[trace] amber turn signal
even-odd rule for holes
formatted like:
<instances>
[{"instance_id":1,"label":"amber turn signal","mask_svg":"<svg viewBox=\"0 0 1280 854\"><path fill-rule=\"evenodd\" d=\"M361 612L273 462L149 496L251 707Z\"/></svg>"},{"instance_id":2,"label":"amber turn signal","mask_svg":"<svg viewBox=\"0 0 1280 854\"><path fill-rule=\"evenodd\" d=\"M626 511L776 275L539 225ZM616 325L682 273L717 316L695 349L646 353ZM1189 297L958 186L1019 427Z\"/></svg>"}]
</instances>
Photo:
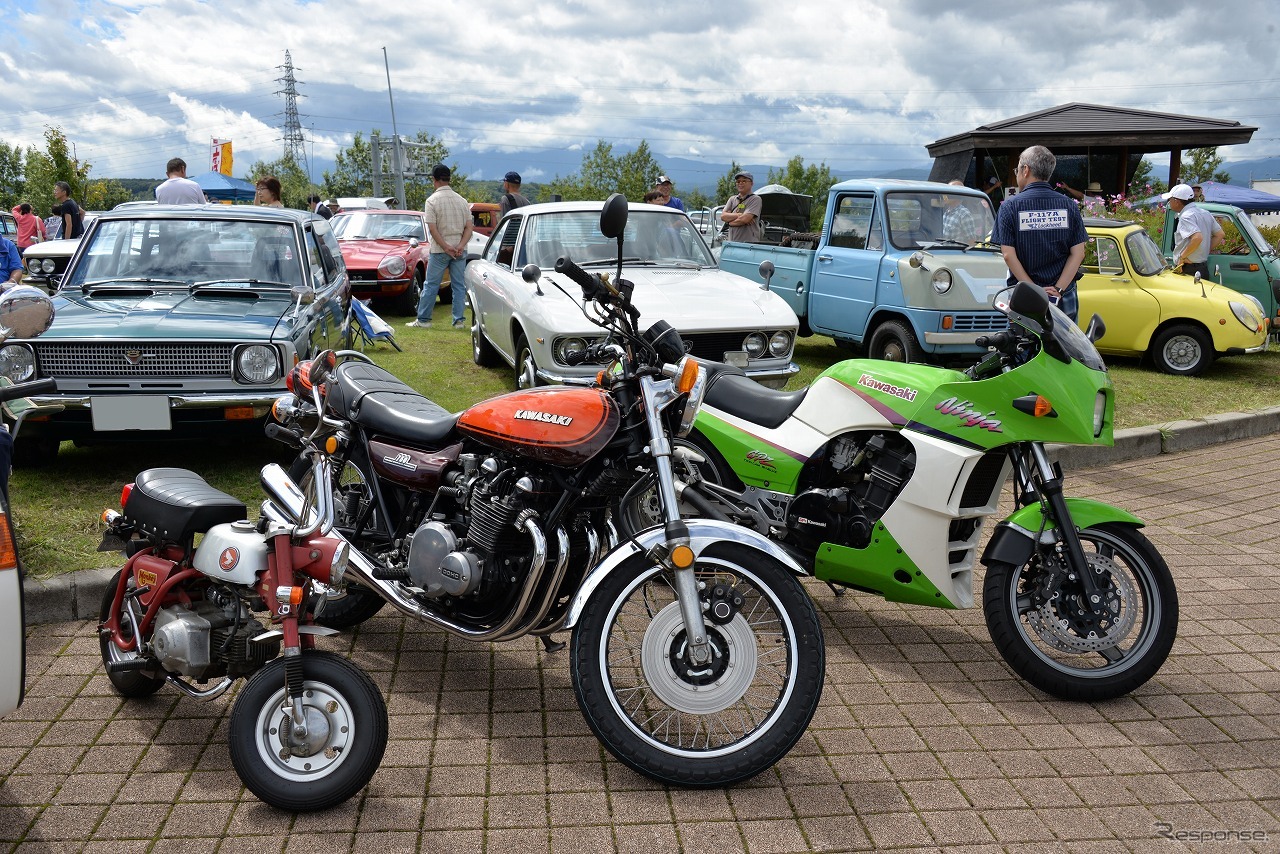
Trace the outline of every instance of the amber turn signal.
<instances>
[{"instance_id":1,"label":"amber turn signal","mask_svg":"<svg viewBox=\"0 0 1280 854\"><path fill-rule=\"evenodd\" d=\"M680 367L680 371L676 385L677 390L681 393L689 393L693 388L698 376L699 365L696 360L691 357L687 356L681 360Z\"/></svg>"},{"instance_id":2,"label":"amber turn signal","mask_svg":"<svg viewBox=\"0 0 1280 854\"><path fill-rule=\"evenodd\" d=\"M693 566L695 557L694 553L690 547L683 545L674 547L671 552L671 562L677 569L684 569Z\"/></svg>"}]
</instances>

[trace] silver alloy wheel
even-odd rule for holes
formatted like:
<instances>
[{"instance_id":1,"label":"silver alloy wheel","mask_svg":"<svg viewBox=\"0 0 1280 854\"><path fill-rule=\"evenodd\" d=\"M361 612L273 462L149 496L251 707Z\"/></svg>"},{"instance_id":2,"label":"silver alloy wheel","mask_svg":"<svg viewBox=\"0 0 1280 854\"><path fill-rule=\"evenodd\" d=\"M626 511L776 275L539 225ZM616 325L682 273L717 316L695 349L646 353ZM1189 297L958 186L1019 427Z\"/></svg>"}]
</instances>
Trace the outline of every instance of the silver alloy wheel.
<instances>
[{"instance_id":1,"label":"silver alloy wheel","mask_svg":"<svg viewBox=\"0 0 1280 854\"><path fill-rule=\"evenodd\" d=\"M1186 371L1192 368L1202 360L1204 356L1200 343L1194 336L1187 334L1180 334L1172 337L1165 341L1162 350L1162 358L1167 365L1180 371Z\"/></svg>"}]
</instances>

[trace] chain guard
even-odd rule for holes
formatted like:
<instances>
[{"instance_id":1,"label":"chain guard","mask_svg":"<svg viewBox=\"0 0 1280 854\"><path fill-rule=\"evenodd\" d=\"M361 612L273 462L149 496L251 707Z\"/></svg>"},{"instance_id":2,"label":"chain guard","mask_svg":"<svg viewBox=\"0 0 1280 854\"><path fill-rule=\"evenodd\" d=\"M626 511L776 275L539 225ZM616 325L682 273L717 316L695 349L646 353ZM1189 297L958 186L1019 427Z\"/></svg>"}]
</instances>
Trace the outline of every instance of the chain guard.
<instances>
[{"instance_id":1,"label":"chain guard","mask_svg":"<svg viewBox=\"0 0 1280 854\"><path fill-rule=\"evenodd\" d=\"M1103 598L1103 608L1110 618L1096 616L1082 599L1082 585L1078 582L1071 585L1074 590L1068 591L1060 587L1053 597L1026 614L1031 628L1044 643L1058 651L1073 654L1091 653L1116 646L1132 631L1138 616L1137 598L1138 592L1134 581L1124 569L1102 554L1093 553L1085 555L1089 568L1095 574L1097 585Z\"/></svg>"}]
</instances>

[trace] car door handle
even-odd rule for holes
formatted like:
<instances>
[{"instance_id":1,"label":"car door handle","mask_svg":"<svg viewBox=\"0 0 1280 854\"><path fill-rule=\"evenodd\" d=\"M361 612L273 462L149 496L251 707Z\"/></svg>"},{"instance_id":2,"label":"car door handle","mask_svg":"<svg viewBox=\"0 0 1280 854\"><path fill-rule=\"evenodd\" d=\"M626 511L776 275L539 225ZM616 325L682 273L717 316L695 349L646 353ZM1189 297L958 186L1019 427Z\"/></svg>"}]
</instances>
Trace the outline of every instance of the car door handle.
<instances>
[{"instance_id":1,"label":"car door handle","mask_svg":"<svg viewBox=\"0 0 1280 854\"><path fill-rule=\"evenodd\" d=\"M829 262L833 260L833 256L827 255L819 255L816 259L820 262Z\"/></svg>"},{"instance_id":2,"label":"car door handle","mask_svg":"<svg viewBox=\"0 0 1280 854\"><path fill-rule=\"evenodd\" d=\"M1113 277L1109 280L1112 282L1121 283L1129 283L1131 280L1127 277Z\"/></svg>"},{"instance_id":3,"label":"car door handle","mask_svg":"<svg viewBox=\"0 0 1280 854\"><path fill-rule=\"evenodd\" d=\"M1229 264L1229 269L1241 271L1250 271L1254 269L1254 266L1248 263L1233 262Z\"/></svg>"}]
</instances>

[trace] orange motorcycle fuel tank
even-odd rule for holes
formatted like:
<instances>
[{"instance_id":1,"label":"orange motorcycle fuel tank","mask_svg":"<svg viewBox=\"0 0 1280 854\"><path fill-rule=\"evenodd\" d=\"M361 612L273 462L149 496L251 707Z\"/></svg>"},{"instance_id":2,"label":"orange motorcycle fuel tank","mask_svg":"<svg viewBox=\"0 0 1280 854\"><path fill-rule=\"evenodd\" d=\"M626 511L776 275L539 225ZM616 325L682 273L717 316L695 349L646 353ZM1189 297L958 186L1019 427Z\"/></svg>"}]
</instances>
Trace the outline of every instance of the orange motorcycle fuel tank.
<instances>
[{"instance_id":1,"label":"orange motorcycle fuel tank","mask_svg":"<svg viewBox=\"0 0 1280 854\"><path fill-rule=\"evenodd\" d=\"M457 426L461 432L494 449L516 453L528 458L561 467L575 467L586 463L602 450L617 433L621 420L620 412L611 397L601 389L556 387L521 391L497 396L479 403L460 414Z\"/></svg>"}]
</instances>

